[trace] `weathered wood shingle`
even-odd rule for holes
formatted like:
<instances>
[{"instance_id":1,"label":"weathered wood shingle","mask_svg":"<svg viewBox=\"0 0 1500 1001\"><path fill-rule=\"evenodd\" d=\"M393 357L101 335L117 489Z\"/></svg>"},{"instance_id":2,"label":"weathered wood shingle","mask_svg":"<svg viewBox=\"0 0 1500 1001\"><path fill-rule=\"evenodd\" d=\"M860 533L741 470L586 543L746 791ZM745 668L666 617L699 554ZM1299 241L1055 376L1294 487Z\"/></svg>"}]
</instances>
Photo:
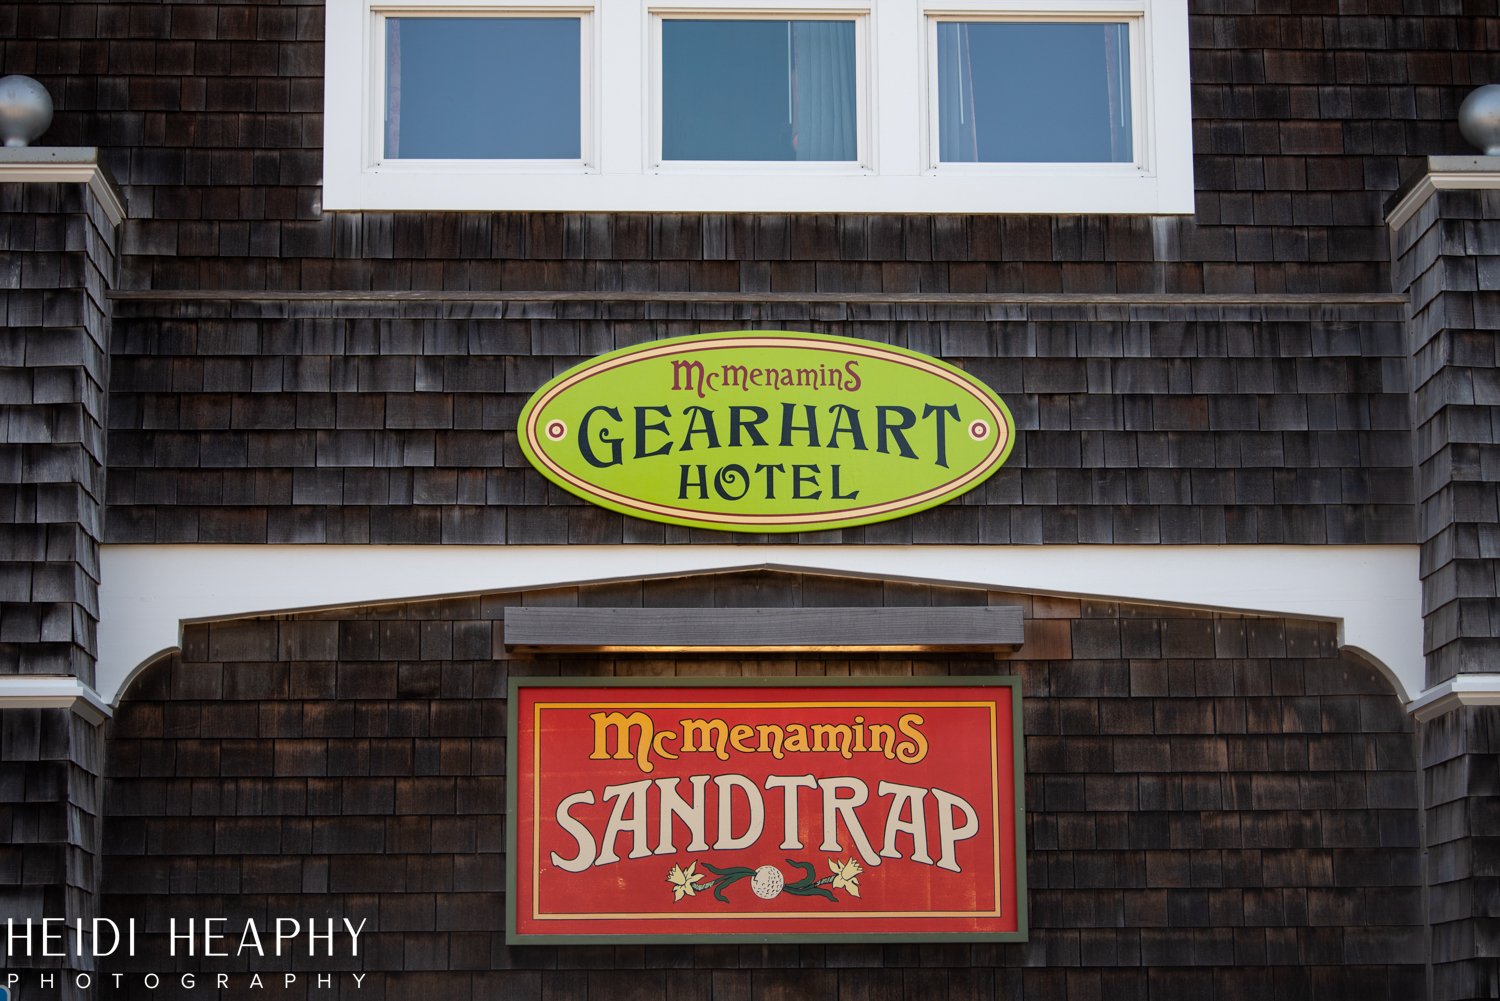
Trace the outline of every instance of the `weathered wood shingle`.
<instances>
[{"instance_id":1,"label":"weathered wood shingle","mask_svg":"<svg viewBox=\"0 0 1500 1001\"><path fill-rule=\"evenodd\" d=\"M1081 1000L1105 987L1185 997L1344 996L1353 991L1389 1001L1421 995L1426 969L1412 727L1385 682L1369 667L1339 654L1332 625L865 580L746 572L632 582L188 627L183 654L151 667L126 695L110 742L105 913L135 916L148 928L227 904L248 915L304 906L310 895L370 925L361 958L368 988L396 994L422 989L490 998L510 971L531 971L525 989L575 990L569 971L589 970L589 988L654 999L679 993L661 977L680 969L696 984L736 982L744 998L802 996L811 981L832 997L932 996L1000 982L1035 997ZM618 676L753 672L807 675L1019 674L1025 697L1031 942L1017 945L889 944L506 948L503 942L503 681L510 673ZM694 605L800 609L853 603L914 608L1017 604L1025 611L1026 643L1011 654L759 654L746 666L731 654L509 655L498 641L504 608ZM1428 755L1449 763L1434 809L1473 794L1480 742L1432 733ZM160 960L149 948L109 968L142 972ZM468 956L485 971L472 980L453 957ZM342 664L326 664L336 637Z\"/></svg>"},{"instance_id":2,"label":"weathered wood shingle","mask_svg":"<svg viewBox=\"0 0 1500 1001\"><path fill-rule=\"evenodd\" d=\"M155 527L188 510L241 541L269 541L272 524L326 522L339 506L368 508L376 542L620 542L625 522L633 534L654 529L596 510L544 483L520 456L512 428L527 395L551 376L595 352L712 327L776 326L866 336L938 353L991 384L1011 406L1021 432L1008 466L960 504L841 534L848 542L1403 542L1414 538L1399 313L1387 305L1344 306L1331 322L1318 305L1197 305L1190 311L1153 306L1015 305L998 321L981 305L876 303L839 307L840 321L820 320L809 306L780 302L773 322L752 305L733 304L716 322L651 318L656 304L628 299L608 304L524 301L286 304L283 318L252 321L255 305L150 301L117 302L109 539L118 542L164 541ZM258 479L225 495L232 481L181 480L170 494L149 487L163 473L255 469ZM196 336L170 347L148 333L164 323L193 323ZM207 510L228 503L245 511L231 515ZM192 530L179 522L170 529L176 541ZM519 304L531 319L505 319Z\"/></svg>"}]
</instances>

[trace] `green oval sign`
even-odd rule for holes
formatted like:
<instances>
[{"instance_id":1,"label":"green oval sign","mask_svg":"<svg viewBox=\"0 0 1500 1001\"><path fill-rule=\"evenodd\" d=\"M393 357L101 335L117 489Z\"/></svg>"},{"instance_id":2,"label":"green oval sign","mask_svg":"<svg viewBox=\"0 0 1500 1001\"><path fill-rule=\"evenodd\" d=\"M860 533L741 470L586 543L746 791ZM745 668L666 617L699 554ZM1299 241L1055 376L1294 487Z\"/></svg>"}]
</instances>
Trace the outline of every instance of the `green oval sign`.
<instances>
[{"instance_id":1,"label":"green oval sign","mask_svg":"<svg viewBox=\"0 0 1500 1001\"><path fill-rule=\"evenodd\" d=\"M741 532L797 532L853 526L891 519L944 503L982 483L1010 454L1016 429L1007 407L988 387L951 365L915 352L854 339L783 331L738 331L661 340L612 352L572 368L534 393L520 415L520 443L529 461L550 480L582 498L616 511L660 522Z\"/></svg>"}]
</instances>

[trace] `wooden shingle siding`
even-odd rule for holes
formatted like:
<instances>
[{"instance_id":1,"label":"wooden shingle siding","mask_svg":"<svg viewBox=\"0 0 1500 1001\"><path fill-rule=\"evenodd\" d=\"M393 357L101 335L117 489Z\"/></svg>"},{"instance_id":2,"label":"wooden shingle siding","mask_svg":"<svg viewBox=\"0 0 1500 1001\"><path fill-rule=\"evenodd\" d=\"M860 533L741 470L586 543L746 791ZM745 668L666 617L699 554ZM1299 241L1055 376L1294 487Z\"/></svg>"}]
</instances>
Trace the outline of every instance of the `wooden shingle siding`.
<instances>
[{"instance_id":1,"label":"wooden shingle siding","mask_svg":"<svg viewBox=\"0 0 1500 1001\"><path fill-rule=\"evenodd\" d=\"M1393 282L1408 293L1417 528L1420 543L1427 680L1436 686L1462 675L1495 672L1500 651L1500 619L1495 616L1497 511L1496 470L1500 455L1493 419L1500 400L1495 334L1500 328L1500 200L1493 191L1434 191L1414 214L1393 229ZM1497 939L1491 906L1497 857L1493 806L1497 785L1494 710L1460 707L1423 725L1420 743L1425 785L1434 998L1471 998L1491 990L1493 963L1481 957Z\"/></svg>"},{"instance_id":2,"label":"wooden shingle siding","mask_svg":"<svg viewBox=\"0 0 1500 1001\"><path fill-rule=\"evenodd\" d=\"M0 674L64 675L92 684L98 604L98 545L104 533L106 398L110 341L109 304L105 298L115 272L115 227L84 183L0 183L0 274L0 490Z\"/></svg>"},{"instance_id":3,"label":"wooden shingle siding","mask_svg":"<svg viewBox=\"0 0 1500 1001\"><path fill-rule=\"evenodd\" d=\"M976 990L983 998L1246 997L1411 999L1422 995L1425 960L1412 724L1376 671L1338 654L1333 626L1016 594L773 573L746 573L641 581L188 627L182 653L147 670L126 694L109 742L104 913L156 931L171 917L300 913L309 907L372 923L359 961L376 996L507 997L944 997ZM602 677L1019 675L1024 693L1031 939L1027 943L506 947L503 938L504 695L510 674ZM650 654L518 656L506 653L504 608L684 605L688 593L706 607L803 608L855 603L872 607L1020 605L1028 640L1015 654ZM167 961L148 949L106 967L127 976L121 997L146 997L137 977ZM197 970L246 970L255 962L199 959ZM287 997L318 996L300 981Z\"/></svg>"},{"instance_id":4,"label":"wooden shingle siding","mask_svg":"<svg viewBox=\"0 0 1500 1001\"><path fill-rule=\"evenodd\" d=\"M0 714L0 875L0 920L11 919L19 926L28 920L88 921L98 915L102 752L105 739L97 726L67 708L6 708ZM68 969L70 962L60 957L21 957L19 950L8 953L11 969ZM93 969L92 959L82 969Z\"/></svg>"},{"instance_id":5,"label":"wooden shingle siding","mask_svg":"<svg viewBox=\"0 0 1500 1001\"><path fill-rule=\"evenodd\" d=\"M1421 734L1422 763L1425 771L1429 893L1432 900L1432 953L1436 981L1435 998L1480 998L1489 988L1490 962L1475 955L1475 947L1492 940L1493 921L1484 902L1494 895L1500 854L1491 818L1500 781L1500 742L1496 738L1492 711L1465 707L1424 724Z\"/></svg>"},{"instance_id":6,"label":"wooden shingle siding","mask_svg":"<svg viewBox=\"0 0 1500 1001\"><path fill-rule=\"evenodd\" d=\"M513 431L527 393L585 357L658 337L753 327L810 330L892 343L940 356L990 383L1014 408L1021 434L1009 465L959 502L889 523L774 542L909 544L1422 544L1430 679L1497 670L1495 352L1500 249L1494 195L1442 194L1443 217L1399 235L1393 263L1381 203L1431 155L1468 153L1453 120L1470 88L1500 79L1500 12L1492 0L1190 0L1195 212L1191 217L321 212L324 5L286 0L187 3L0 0L0 71L39 77L58 106L46 145L96 146L129 205L116 247L75 187L0 187L0 672L92 676L98 543L590 544L767 542L632 520L564 495L524 464ZM1473 998L1495 993L1495 711L1468 707L1416 727L1371 668L1338 652L1332 625L870 582L737 574L522 595L539 604L811 607L1020 601L1027 642L1011 657L510 657L504 647L503 596L188 627L182 653L145 671L109 728L107 822L97 826L101 737L65 710L5 709L0 733L0 917L92 916L97 831L104 831L105 913L118 918L299 913L310 900L378 920L369 959L378 997L845 998ZM502 690L509 671L547 675L1019 673L1026 683L1033 939L1028 945L506 949L502 939ZM172 961L145 955L110 968L166 973Z\"/></svg>"},{"instance_id":7,"label":"wooden shingle siding","mask_svg":"<svg viewBox=\"0 0 1500 1001\"><path fill-rule=\"evenodd\" d=\"M928 308L868 305L857 296L873 293L1376 295L1390 287L1381 201L1426 154L1464 151L1452 115L1473 83L1500 77L1493 15L1434 3L1374 14L1329 3L1260 9L1205 0L1190 5L1197 212L1190 218L866 215L319 213L323 10L318 4L73 4L34 0L0 5L8 72L34 73L52 89L59 111L47 142L96 144L128 196L131 217L123 229L121 287L136 290L259 290L273 297L257 306L122 303L116 370L108 538L114 541L624 542L704 538L588 511L532 512L532 503L570 503L519 466L503 432L525 391L564 363L647 338L749 325L823 330L895 341L970 365L1012 398L1023 420L1022 445L1048 431L1084 432L1079 456L1019 454L981 498L889 526L841 533L842 541L1089 542L1409 542L1415 539L1401 423L1404 351L1396 312L1315 305L1213 316L1165 302L1156 315L1081 317L1036 306L990 307L947 318ZM274 294L295 290L430 292L717 292L850 296L845 302L732 305L515 303L503 308L470 303L403 307L342 329L334 306L302 316ZM330 397L363 392L387 396L390 417ZM1133 455L1154 457L1126 473L1109 469ZM1230 382L1245 399L1205 402ZM418 483L419 469L449 470Z\"/></svg>"},{"instance_id":8,"label":"wooden shingle siding","mask_svg":"<svg viewBox=\"0 0 1500 1001\"><path fill-rule=\"evenodd\" d=\"M516 651L665 649L739 651L775 648L779 652L838 649L885 650L989 650L1020 646L1023 636L1021 607L871 608L826 606L817 608L586 607L574 608L517 606L505 612L507 644Z\"/></svg>"},{"instance_id":9,"label":"wooden shingle siding","mask_svg":"<svg viewBox=\"0 0 1500 1001\"><path fill-rule=\"evenodd\" d=\"M958 502L889 523L796 537L807 542L1094 543L1400 543L1414 541L1402 315L1397 304L1156 304L856 302L826 304L641 302L624 295L616 302L479 299L464 301L123 299L116 302L107 540L114 542L542 543L688 542L724 539L720 533L649 524L595 508L547 483L527 465L515 441L515 421L527 396L555 374L597 353L652 339L716 329L790 328L868 338L939 355L988 383L1009 403L1019 428L1015 452L996 477Z\"/></svg>"},{"instance_id":10,"label":"wooden shingle siding","mask_svg":"<svg viewBox=\"0 0 1500 1001\"><path fill-rule=\"evenodd\" d=\"M1500 651L1500 619L1492 614L1497 562L1492 541L1500 529L1500 494L1495 483L1500 461L1500 433L1492 419L1500 410L1500 359L1495 350L1495 335L1500 329L1500 220L1500 197L1485 191L1444 191L1433 194L1428 205L1394 233L1395 283L1410 294L1411 372L1418 540L1422 545L1429 683L1437 684L1458 674L1494 671Z\"/></svg>"}]
</instances>

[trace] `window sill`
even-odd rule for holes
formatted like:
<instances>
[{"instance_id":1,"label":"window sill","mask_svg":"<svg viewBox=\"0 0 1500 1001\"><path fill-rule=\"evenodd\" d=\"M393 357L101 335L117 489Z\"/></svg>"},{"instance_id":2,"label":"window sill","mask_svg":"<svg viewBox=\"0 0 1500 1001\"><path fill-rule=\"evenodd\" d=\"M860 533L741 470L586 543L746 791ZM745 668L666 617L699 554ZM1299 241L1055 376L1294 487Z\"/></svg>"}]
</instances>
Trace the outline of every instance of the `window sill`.
<instances>
[{"instance_id":1,"label":"window sill","mask_svg":"<svg viewBox=\"0 0 1500 1001\"><path fill-rule=\"evenodd\" d=\"M1102 171L1089 167L1076 171L1026 168L897 175L852 171L810 174L676 170L635 174L528 172L524 170L431 169L419 173L368 171L325 183L323 209L332 211L353 210L511 211L775 213L1187 214L1194 210L1190 170L1174 177L1145 174L1128 165L1122 170Z\"/></svg>"}]
</instances>

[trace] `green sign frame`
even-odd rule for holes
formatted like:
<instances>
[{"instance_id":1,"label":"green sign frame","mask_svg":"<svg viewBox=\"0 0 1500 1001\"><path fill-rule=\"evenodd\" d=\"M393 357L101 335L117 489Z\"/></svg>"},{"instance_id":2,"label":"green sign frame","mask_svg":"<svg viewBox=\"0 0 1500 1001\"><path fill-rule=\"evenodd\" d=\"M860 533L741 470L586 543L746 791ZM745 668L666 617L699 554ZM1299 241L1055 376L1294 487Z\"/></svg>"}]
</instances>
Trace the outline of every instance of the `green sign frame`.
<instances>
[{"instance_id":1,"label":"green sign frame","mask_svg":"<svg viewBox=\"0 0 1500 1001\"><path fill-rule=\"evenodd\" d=\"M746 330L696 335L650 342L600 355L553 378L530 398L520 414L518 433L523 452L535 468L559 487L602 507L648 520L731 532L774 533L817 531L877 523L939 506L977 487L998 470L1012 452L1017 428L1007 406L988 386L958 367L918 352L862 340L803 332Z\"/></svg>"}]
</instances>

